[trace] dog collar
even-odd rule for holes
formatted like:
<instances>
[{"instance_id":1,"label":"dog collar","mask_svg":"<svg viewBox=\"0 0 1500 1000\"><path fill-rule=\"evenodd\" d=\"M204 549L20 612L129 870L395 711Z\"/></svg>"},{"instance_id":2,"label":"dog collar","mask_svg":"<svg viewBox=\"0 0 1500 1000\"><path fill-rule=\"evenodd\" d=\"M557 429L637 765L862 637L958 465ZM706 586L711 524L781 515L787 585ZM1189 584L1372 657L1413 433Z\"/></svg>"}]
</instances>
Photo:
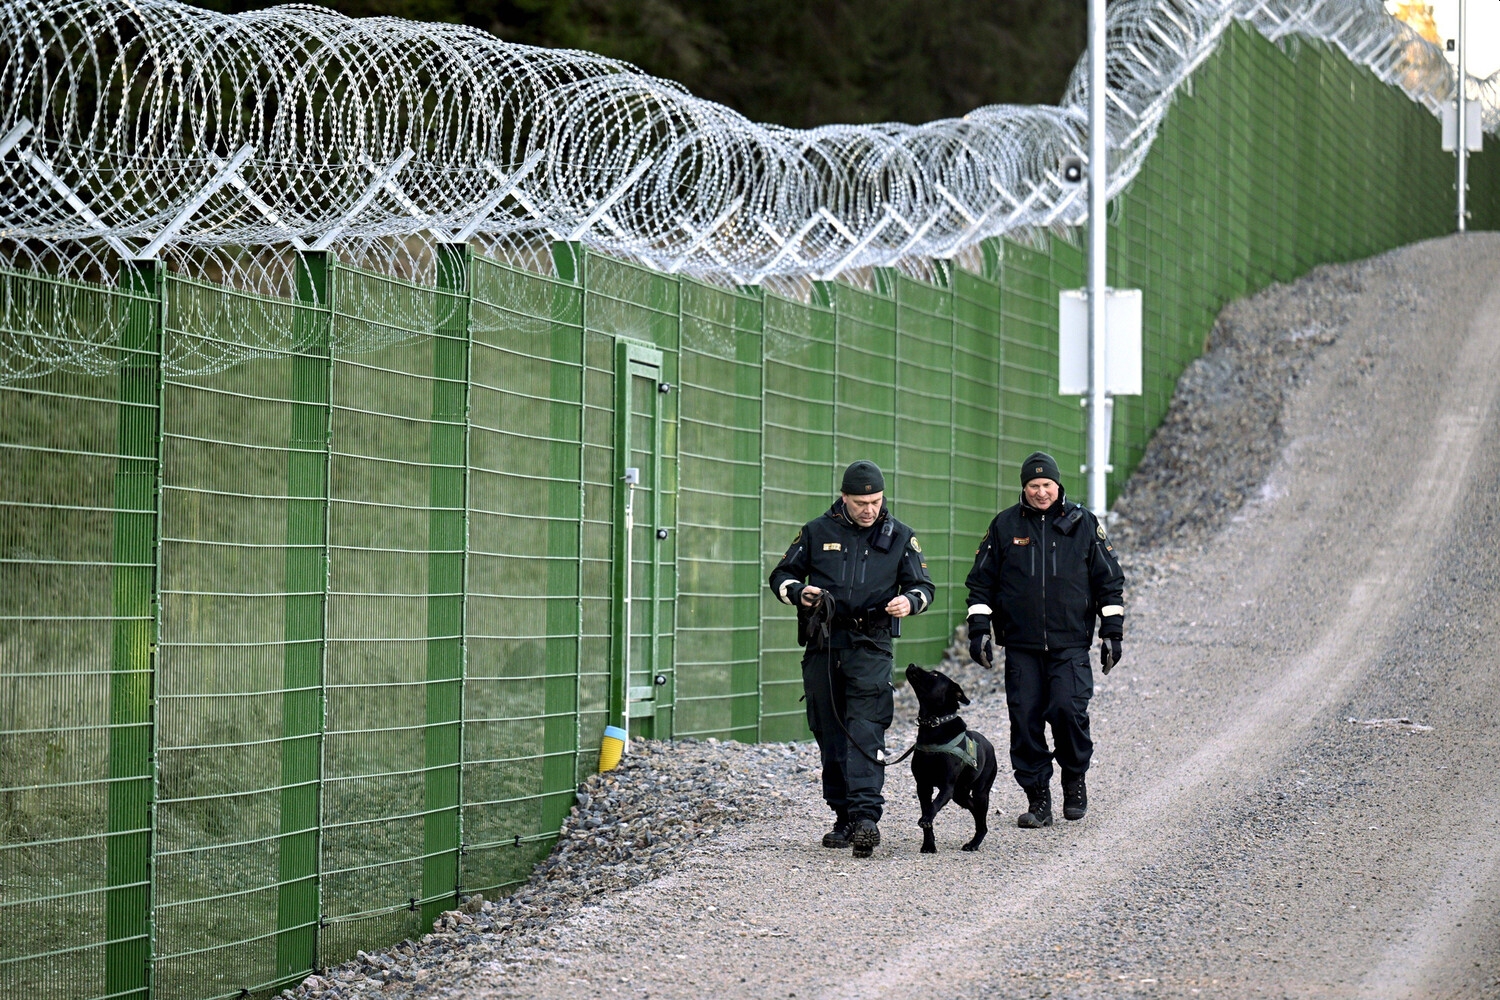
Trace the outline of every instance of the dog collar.
<instances>
[{"instance_id":1,"label":"dog collar","mask_svg":"<svg viewBox=\"0 0 1500 1000\"><path fill-rule=\"evenodd\" d=\"M919 726L934 727L956 720L960 717L958 712L954 712L937 718L924 718L919 716L917 719Z\"/></svg>"}]
</instances>

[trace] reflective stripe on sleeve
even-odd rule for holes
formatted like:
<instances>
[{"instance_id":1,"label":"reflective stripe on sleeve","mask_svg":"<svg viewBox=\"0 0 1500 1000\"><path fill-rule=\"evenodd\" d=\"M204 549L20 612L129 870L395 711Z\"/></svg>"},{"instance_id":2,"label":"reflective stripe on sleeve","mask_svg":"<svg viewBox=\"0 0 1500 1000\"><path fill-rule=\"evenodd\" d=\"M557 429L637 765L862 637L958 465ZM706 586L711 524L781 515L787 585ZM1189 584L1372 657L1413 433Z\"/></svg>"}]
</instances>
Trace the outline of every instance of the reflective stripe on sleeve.
<instances>
[{"instance_id":1,"label":"reflective stripe on sleeve","mask_svg":"<svg viewBox=\"0 0 1500 1000\"><path fill-rule=\"evenodd\" d=\"M792 604L787 595L787 589L796 581L789 579L783 582L778 589L777 594L779 600L785 604Z\"/></svg>"},{"instance_id":2,"label":"reflective stripe on sleeve","mask_svg":"<svg viewBox=\"0 0 1500 1000\"><path fill-rule=\"evenodd\" d=\"M1101 608L1100 613L1100 617L1105 617L1123 615L1124 609L1122 605L1112 605Z\"/></svg>"},{"instance_id":3,"label":"reflective stripe on sleeve","mask_svg":"<svg viewBox=\"0 0 1500 1000\"><path fill-rule=\"evenodd\" d=\"M983 615L988 616L992 615L992 610L989 605L981 604L975 604L968 607L967 613L969 616L978 615Z\"/></svg>"}]
</instances>

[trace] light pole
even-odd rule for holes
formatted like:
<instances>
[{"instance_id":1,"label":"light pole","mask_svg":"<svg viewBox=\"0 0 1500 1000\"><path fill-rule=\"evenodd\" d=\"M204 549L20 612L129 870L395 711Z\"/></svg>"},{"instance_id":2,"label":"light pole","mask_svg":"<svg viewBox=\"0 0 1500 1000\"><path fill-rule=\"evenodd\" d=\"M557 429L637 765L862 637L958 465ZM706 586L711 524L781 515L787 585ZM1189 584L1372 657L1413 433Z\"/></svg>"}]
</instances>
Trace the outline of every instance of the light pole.
<instances>
[{"instance_id":1,"label":"light pole","mask_svg":"<svg viewBox=\"0 0 1500 1000\"><path fill-rule=\"evenodd\" d=\"M1458 26L1457 63L1458 80L1457 89L1457 121L1456 142L1458 158L1457 173L1457 232L1466 232L1467 153L1468 149L1466 95L1466 0L1458 0Z\"/></svg>"},{"instance_id":2,"label":"light pole","mask_svg":"<svg viewBox=\"0 0 1500 1000\"><path fill-rule=\"evenodd\" d=\"M1088 379L1088 440L1087 449L1088 507L1101 518L1107 510L1106 481L1109 458L1107 446L1110 414L1106 401L1105 369L1107 324L1106 315L1106 249L1107 147L1105 105L1106 35L1105 28L1106 0L1089 0L1089 155L1088 170L1089 240L1087 273L1089 322Z\"/></svg>"}]
</instances>

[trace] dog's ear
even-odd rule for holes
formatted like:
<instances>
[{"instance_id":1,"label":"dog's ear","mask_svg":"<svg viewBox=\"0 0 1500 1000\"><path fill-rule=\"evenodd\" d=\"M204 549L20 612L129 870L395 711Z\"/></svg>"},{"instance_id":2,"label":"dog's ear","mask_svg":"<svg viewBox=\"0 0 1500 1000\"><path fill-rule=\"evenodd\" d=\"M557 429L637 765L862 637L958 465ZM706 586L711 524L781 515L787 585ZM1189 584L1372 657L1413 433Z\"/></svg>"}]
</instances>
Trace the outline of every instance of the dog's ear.
<instances>
[{"instance_id":1,"label":"dog's ear","mask_svg":"<svg viewBox=\"0 0 1500 1000\"><path fill-rule=\"evenodd\" d=\"M970 700L965 693L962 688L957 682L953 682L953 687L959 704L964 705L971 705Z\"/></svg>"}]
</instances>

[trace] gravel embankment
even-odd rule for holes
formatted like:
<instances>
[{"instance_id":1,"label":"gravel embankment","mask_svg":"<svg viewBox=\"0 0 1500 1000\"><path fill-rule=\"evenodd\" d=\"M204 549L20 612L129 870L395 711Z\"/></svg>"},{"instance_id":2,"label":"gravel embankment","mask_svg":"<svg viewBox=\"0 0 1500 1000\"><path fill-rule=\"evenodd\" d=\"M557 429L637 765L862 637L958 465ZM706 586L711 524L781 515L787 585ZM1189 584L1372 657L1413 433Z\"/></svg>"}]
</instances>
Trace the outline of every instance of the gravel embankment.
<instances>
[{"instance_id":1,"label":"gravel embankment","mask_svg":"<svg viewBox=\"0 0 1500 1000\"><path fill-rule=\"evenodd\" d=\"M1364 290L1367 273L1389 271L1390 263L1379 258L1358 265L1320 266L1293 284L1272 286L1253 297L1231 303L1219 315L1209 335L1205 353L1190 363L1179 379L1170 408L1121 497L1114 504L1116 539L1129 550L1201 544L1260 489L1286 438L1281 418L1284 401L1318 350L1334 343L1350 319L1350 308Z\"/></svg>"},{"instance_id":2,"label":"gravel embankment","mask_svg":"<svg viewBox=\"0 0 1500 1000\"><path fill-rule=\"evenodd\" d=\"M1292 284L1274 285L1252 297L1232 302L1221 311L1208 337L1205 353L1190 363L1179 379L1170 408L1110 514L1110 528L1133 586L1150 586L1196 552L1265 488L1268 474L1286 443L1283 415L1286 396L1297 388L1308 365L1321 350L1337 342L1369 280L1379 285L1393 278L1396 265L1386 256L1347 265L1323 265ZM1410 310L1416 307L1416 292L1398 282L1396 292L1386 291L1393 307Z\"/></svg>"},{"instance_id":3,"label":"gravel embankment","mask_svg":"<svg viewBox=\"0 0 1500 1000\"><path fill-rule=\"evenodd\" d=\"M377 993L383 997L421 997L474 967L530 961L546 932L600 896L637 886L677 869L694 847L734 826L784 814L788 789L818 781L817 749L809 743L751 745L691 738L673 742L636 741L615 771L590 776L582 784L553 852L515 892L496 900L470 895L461 909L443 914L430 934L385 950L362 951L357 959L309 978L281 995L299 1000L338 1000Z\"/></svg>"},{"instance_id":4,"label":"gravel embankment","mask_svg":"<svg viewBox=\"0 0 1500 1000\"><path fill-rule=\"evenodd\" d=\"M1227 307L1119 504L1113 533L1129 574L1126 661L1095 683L1090 817L1043 831L1017 831L1011 819L1023 803L1002 762L989 838L976 856L958 853L971 821L952 805L938 817L938 855L919 855L911 781L903 766L888 777L884 843L867 863L816 846L826 821L811 744L644 743L610 776L590 778L553 854L514 895L445 915L433 934L306 980L289 997L678 997L1143 996L1500 998L1500 790L1480 778L1500 766L1500 679L1488 655L1500 645L1500 563L1492 555L1500 521L1500 235L1476 234L1415 245L1365 262L1327 268ZM974 700L964 717L1004 751L1008 731L1001 675L967 662L960 639L943 664ZM916 708L902 689L890 745L904 747Z\"/></svg>"}]
</instances>

